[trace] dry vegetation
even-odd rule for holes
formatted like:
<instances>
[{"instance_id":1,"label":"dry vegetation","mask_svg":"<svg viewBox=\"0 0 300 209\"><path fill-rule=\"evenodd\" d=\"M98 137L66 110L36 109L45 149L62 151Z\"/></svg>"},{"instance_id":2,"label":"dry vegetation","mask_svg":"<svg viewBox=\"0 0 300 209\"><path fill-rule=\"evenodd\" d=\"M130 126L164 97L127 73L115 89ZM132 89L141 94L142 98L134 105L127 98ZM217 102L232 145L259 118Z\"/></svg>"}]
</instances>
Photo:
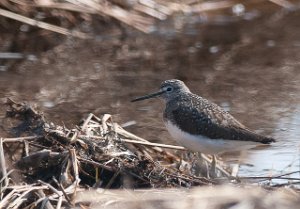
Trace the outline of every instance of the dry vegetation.
<instances>
[{"instance_id":1,"label":"dry vegetation","mask_svg":"<svg viewBox=\"0 0 300 209\"><path fill-rule=\"evenodd\" d=\"M30 1L8 0L4 0L0 2L0 16L19 21L30 25L35 26L62 34L74 36L80 38L91 38L90 34L85 33L72 29L68 29L72 26L76 25L85 20L91 21L94 15L106 18L111 18L134 28L140 31L147 33L151 32L157 20L164 20L176 13L210 15L216 13L218 14L220 10L226 10L231 11L232 6L239 4L242 5L254 5L258 8L265 3L276 5L280 8L293 9L299 6L290 1L272 0L266 1L262 0L244 1L227 0L215 1L188 0L180 1L169 0L165 1L161 0L89 0L79 0L75 1L71 0L44 0ZM67 23L68 28L52 24L42 21L47 17L57 17L61 26Z\"/></svg>"},{"instance_id":2,"label":"dry vegetation","mask_svg":"<svg viewBox=\"0 0 300 209\"><path fill-rule=\"evenodd\" d=\"M111 115L104 115L101 119L91 114L77 127L70 129L52 124L44 119L42 114L26 104L21 104L8 100L7 120L13 125L9 130L23 137L0 139L2 180L1 179L3 197L0 207L16 208L21 205L29 208L47 199L55 201L57 205L66 204L73 205L72 196L86 188L154 188L187 187L201 185L216 184L217 182L206 177L195 176L185 170L181 171L180 168L184 166L190 166L188 162L183 163L179 157L161 148L178 149L184 150L184 147L151 143L126 131L112 120ZM208 173L205 162L199 169ZM211 161L205 157L203 161Z\"/></svg>"},{"instance_id":3,"label":"dry vegetation","mask_svg":"<svg viewBox=\"0 0 300 209\"><path fill-rule=\"evenodd\" d=\"M241 178L230 176L222 164L217 166L216 178L211 178L210 166L211 160L204 155L197 160L193 157L182 160L180 154L168 151L176 149L184 151L184 147L153 143L129 133L113 121L112 117L107 114L100 118L91 114L77 126L70 129L46 121L42 114L29 105L8 100L7 104L8 108L5 124L11 124L7 129L11 134L20 135L20 137L12 138L0 138L1 186L1 195L0 208L55 208L68 207L95 208L105 206L112 208L124 207L132 208L134 204L138 208L145 204L150 208L160 202L163 208L173 203L172 199L176 198L178 209L180 205L187 205L191 200L193 208L197 206L199 201L206 201L205 205L209 205L213 208L218 208L225 205L242 205L248 202L255 204L268 206L272 201L268 199L259 200L260 195L267 195L267 192L260 189L244 190L245 194L239 196L231 195L240 192L236 188L226 187L219 190L205 189L201 193L197 190L182 190L169 188L190 188L197 186L219 185L226 182L237 186L241 186L250 179L256 179L268 190L273 190L277 187L289 187L283 191L274 193L278 196L284 197L289 193L290 205L295 204L299 199L299 192L293 185L299 183L300 179L285 177L292 173L288 173L278 176ZM288 184L271 184L272 179L290 180ZM221 197L212 204L209 200L215 195ZM90 191L101 187L102 190ZM286 199L282 202L277 204L285 204ZM123 189L118 191L108 189ZM178 199L177 195L185 197ZM221 193L225 190L225 194Z\"/></svg>"}]
</instances>

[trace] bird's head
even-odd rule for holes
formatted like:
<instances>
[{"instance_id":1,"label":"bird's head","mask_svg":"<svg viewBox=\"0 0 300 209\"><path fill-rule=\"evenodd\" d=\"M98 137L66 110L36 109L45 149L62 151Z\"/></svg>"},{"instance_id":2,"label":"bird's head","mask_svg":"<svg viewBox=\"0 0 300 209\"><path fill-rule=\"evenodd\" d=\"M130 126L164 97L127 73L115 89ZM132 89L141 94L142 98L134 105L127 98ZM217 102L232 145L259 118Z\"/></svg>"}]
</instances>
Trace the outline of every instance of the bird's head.
<instances>
[{"instance_id":1,"label":"bird's head","mask_svg":"<svg viewBox=\"0 0 300 209\"><path fill-rule=\"evenodd\" d=\"M143 100L156 97L161 97L165 99L167 101L172 100L172 99L177 97L180 93L189 92L191 92L190 91L186 85L182 81L175 79L170 79L172 80L167 80L161 83L160 90L154 93L148 94L144 96L139 97L132 100L132 102L140 101Z\"/></svg>"}]
</instances>

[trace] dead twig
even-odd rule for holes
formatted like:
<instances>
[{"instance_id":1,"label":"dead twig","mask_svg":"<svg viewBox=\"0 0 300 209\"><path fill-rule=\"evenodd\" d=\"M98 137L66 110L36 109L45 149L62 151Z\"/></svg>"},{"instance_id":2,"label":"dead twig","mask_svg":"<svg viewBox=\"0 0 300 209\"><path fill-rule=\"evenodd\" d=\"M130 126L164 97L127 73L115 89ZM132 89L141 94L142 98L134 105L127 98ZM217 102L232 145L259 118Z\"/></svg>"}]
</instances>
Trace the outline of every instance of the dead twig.
<instances>
[{"instance_id":1,"label":"dead twig","mask_svg":"<svg viewBox=\"0 0 300 209\"><path fill-rule=\"evenodd\" d=\"M121 142L131 143L136 144L140 144L148 146L151 146L164 148L171 149L181 150L185 150L187 149L181 146L171 145L157 143L147 142L140 141L127 139L121 139Z\"/></svg>"},{"instance_id":2,"label":"dead twig","mask_svg":"<svg viewBox=\"0 0 300 209\"><path fill-rule=\"evenodd\" d=\"M77 31L73 31L57 26L30 18L26 17L22 15L17 14L0 8L0 16L2 16L19 21L29 25L35 26L37 27L51 31L65 35L72 36L83 39L90 39L91 37L87 34Z\"/></svg>"},{"instance_id":3,"label":"dead twig","mask_svg":"<svg viewBox=\"0 0 300 209\"><path fill-rule=\"evenodd\" d=\"M58 197L56 209L60 209L61 207L63 195L63 193L59 191L51 185L47 183L42 181L43 180L38 180L38 182L39 182L43 185L47 186L50 190L56 194L57 194Z\"/></svg>"},{"instance_id":4,"label":"dead twig","mask_svg":"<svg viewBox=\"0 0 300 209\"><path fill-rule=\"evenodd\" d=\"M86 159L79 157L78 156L78 160L86 163L91 164L98 167L102 168L109 171L113 172L116 170L113 168L100 163L87 159Z\"/></svg>"},{"instance_id":5,"label":"dead twig","mask_svg":"<svg viewBox=\"0 0 300 209\"><path fill-rule=\"evenodd\" d=\"M53 180L61 190L64 196L70 205L73 205L70 199L62 185L57 181L58 180L53 177L52 180L53 178Z\"/></svg>"},{"instance_id":6,"label":"dead twig","mask_svg":"<svg viewBox=\"0 0 300 209\"><path fill-rule=\"evenodd\" d=\"M273 3L286 9L290 9L295 8L295 5L290 2L291 1L285 0L267 0Z\"/></svg>"},{"instance_id":7,"label":"dead twig","mask_svg":"<svg viewBox=\"0 0 300 209\"><path fill-rule=\"evenodd\" d=\"M27 137L23 137L9 138L3 138L3 143L10 143L19 142L28 141L40 138L41 137L43 136L25 136Z\"/></svg>"},{"instance_id":8,"label":"dead twig","mask_svg":"<svg viewBox=\"0 0 300 209\"><path fill-rule=\"evenodd\" d=\"M36 193L40 198L41 201L38 202L42 202L41 208L51 209L55 209L54 208L50 202L48 197L45 195L44 191L40 189L40 191L39 189ZM45 185L45 186L49 187L46 185Z\"/></svg>"},{"instance_id":9,"label":"dead twig","mask_svg":"<svg viewBox=\"0 0 300 209\"><path fill-rule=\"evenodd\" d=\"M7 169L5 159L3 145L3 140L4 139L0 138L0 163L1 173L4 179L4 185L1 185L1 189L3 186L4 188L8 186L9 182L7 171ZM1 184L2 182L2 181L0 182Z\"/></svg>"}]
</instances>

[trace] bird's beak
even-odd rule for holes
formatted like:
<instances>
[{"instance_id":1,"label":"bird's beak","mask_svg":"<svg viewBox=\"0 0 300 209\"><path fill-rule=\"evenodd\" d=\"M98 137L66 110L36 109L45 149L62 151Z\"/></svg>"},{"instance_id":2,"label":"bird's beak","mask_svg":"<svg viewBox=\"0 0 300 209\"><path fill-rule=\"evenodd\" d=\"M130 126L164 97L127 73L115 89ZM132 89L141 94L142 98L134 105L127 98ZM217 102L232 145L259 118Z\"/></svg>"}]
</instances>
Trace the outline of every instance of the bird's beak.
<instances>
[{"instance_id":1,"label":"bird's beak","mask_svg":"<svg viewBox=\"0 0 300 209\"><path fill-rule=\"evenodd\" d=\"M143 96L136 98L130 101L133 102L139 101L143 100L156 97L160 96L162 94L166 92L162 90L159 91L154 93L153 93Z\"/></svg>"}]
</instances>

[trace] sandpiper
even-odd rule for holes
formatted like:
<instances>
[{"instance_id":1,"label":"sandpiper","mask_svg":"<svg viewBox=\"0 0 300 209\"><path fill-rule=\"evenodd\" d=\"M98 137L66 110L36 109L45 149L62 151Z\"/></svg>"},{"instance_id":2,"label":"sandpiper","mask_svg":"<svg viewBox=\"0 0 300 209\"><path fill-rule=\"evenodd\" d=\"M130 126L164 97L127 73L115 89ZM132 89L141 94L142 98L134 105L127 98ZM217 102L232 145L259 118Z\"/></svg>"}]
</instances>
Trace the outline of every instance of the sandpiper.
<instances>
[{"instance_id":1,"label":"sandpiper","mask_svg":"<svg viewBox=\"0 0 300 209\"><path fill-rule=\"evenodd\" d=\"M234 151L252 148L260 144L269 144L276 141L273 138L260 135L252 131L242 124L231 115L216 104L209 101L202 97L192 93L186 85L182 81L174 79L163 81L158 92L146 95L132 100L132 102L138 101L155 97L161 97L165 100L166 104L163 116L164 122L171 136L181 145L192 151L215 155L223 152Z\"/></svg>"}]
</instances>

